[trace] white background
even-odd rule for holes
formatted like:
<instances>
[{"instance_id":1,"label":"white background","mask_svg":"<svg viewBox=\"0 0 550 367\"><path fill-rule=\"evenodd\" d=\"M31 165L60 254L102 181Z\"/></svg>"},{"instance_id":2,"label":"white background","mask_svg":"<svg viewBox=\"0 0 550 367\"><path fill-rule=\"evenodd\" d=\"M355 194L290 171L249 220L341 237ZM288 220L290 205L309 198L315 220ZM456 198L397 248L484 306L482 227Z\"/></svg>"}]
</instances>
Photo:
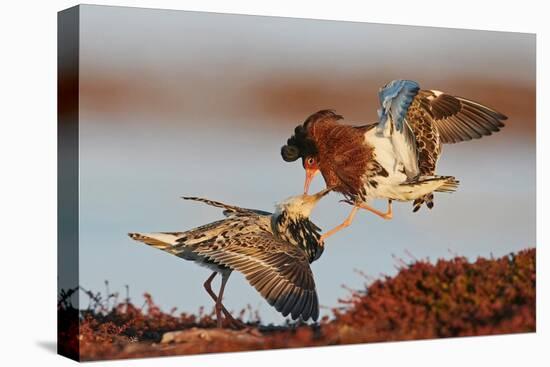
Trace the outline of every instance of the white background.
<instances>
[{"instance_id":1,"label":"white background","mask_svg":"<svg viewBox=\"0 0 550 367\"><path fill-rule=\"evenodd\" d=\"M57 11L78 4L71 1L36 1L5 4L0 13L1 78L0 205L1 254L0 258L1 286L0 313L0 360L4 366L19 365L67 365L74 363L55 354L56 324L56 31ZM215 366L219 365L262 366L306 363L310 365L344 363L379 365L463 366L467 364L510 366L547 364L550 359L542 346L548 344L548 318L547 271L544 265L548 260L544 211L547 195L542 188L548 187L548 177L544 171L547 149L540 139L548 135L549 115L545 101L548 96L548 40L550 36L544 1L516 1L508 5L501 1L386 1L353 3L340 0L324 4L318 2L278 1L261 2L232 0L228 2L218 1L96 1L97 4L134 6L326 19L511 31L537 33L537 90L538 154L537 267L537 334L378 344L269 352L259 352L107 362L96 364L141 365Z\"/></svg>"}]
</instances>

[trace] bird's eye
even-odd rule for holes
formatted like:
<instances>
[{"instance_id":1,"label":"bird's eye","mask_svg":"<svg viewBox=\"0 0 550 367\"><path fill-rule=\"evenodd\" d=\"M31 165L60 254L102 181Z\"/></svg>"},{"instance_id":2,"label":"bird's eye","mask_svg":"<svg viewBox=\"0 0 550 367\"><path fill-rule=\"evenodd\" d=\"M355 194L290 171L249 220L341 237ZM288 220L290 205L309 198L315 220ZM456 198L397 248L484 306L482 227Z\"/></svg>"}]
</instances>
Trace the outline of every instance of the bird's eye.
<instances>
[{"instance_id":1,"label":"bird's eye","mask_svg":"<svg viewBox=\"0 0 550 367\"><path fill-rule=\"evenodd\" d=\"M309 157L308 159L307 157L306 163L310 166L312 166L315 162L314 158L313 157Z\"/></svg>"}]
</instances>

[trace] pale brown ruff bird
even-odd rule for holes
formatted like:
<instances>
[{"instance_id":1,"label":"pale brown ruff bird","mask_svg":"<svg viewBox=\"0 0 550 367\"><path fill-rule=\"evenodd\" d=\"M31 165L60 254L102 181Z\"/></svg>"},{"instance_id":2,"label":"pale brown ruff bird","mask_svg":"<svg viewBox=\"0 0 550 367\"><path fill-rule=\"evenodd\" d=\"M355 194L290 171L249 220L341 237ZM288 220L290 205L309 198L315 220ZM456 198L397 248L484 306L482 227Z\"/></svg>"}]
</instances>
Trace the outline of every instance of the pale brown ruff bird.
<instances>
[{"instance_id":1,"label":"pale brown ruff bird","mask_svg":"<svg viewBox=\"0 0 550 367\"><path fill-rule=\"evenodd\" d=\"M244 274L249 283L274 307L285 316L290 314L293 319L317 320L319 313L318 297L312 272L309 264L319 258L324 250L319 228L309 220L309 216L316 203L331 190L326 189L314 195L303 195L292 197L278 204L274 213L237 207L206 199L193 197L184 197L184 199L199 201L222 209L226 218L185 232L129 233L131 238L185 259L210 268L213 272L203 285L214 301L218 327L222 327L222 312L230 326L241 326L223 305L222 300L226 283L232 271L236 270ZM220 292L216 295L211 288L211 282L219 272L222 277Z\"/></svg>"},{"instance_id":2,"label":"pale brown ruff bird","mask_svg":"<svg viewBox=\"0 0 550 367\"><path fill-rule=\"evenodd\" d=\"M354 126L341 123L342 117L331 110L320 111L308 117L304 123L296 127L293 135L281 149L283 160L290 162L301 158L306 174L304 189L306 193L315 174L321 172L326 184L344 195L353 208L348 217L342 224L324 234L325 238L350 225L358 209L366 209L385 219L393 218L391 201L413 201L413 208L415 212L425 203L430 210L433 206L433 192L453 192L459 183L453 176L436 176L436 165L441 153L441 145L445 143L455 143L483 137L499 131L507 117L500 113L479 103L461 97L457 97L435 90L421 90L416 82L408 80L394 80L379 90L380 103L379 122L370 125ZM370 206L371 199L388 199L388 209L384 212Z\"/></svg>"}]
</instances>

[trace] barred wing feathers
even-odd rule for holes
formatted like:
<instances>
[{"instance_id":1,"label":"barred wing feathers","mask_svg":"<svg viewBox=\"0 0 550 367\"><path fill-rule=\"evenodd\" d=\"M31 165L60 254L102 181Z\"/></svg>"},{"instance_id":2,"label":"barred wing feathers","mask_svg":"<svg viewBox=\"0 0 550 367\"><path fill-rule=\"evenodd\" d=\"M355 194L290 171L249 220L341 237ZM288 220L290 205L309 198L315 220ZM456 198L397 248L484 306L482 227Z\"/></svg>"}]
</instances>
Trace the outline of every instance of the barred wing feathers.
<instances>
[{"instance_id":1,"label":"barred wing feathers","mask_svg":"<svg viewBox=\"0 0 550 367\"><path fill-rule=\"evenodd\" d=\"M300 316L305 320L311 318L315 321L319 315L319 305L313 275L310 268L307 255L302 249L280 240L266 233L250 233L215 241L219 245L200 245L193 248L194 252L216 263L238 271L244 274L249 283L274 307L285 316L290 314L294 320Z\"/></svg>"},{"instance_id":2,"label":"barred wing feathers","mask_svg":"<svg viewBox=\"0 0 550 367\"><path fill-rule=\"evenodd\" d=\"M501 113L477 102L462 97L452 96L436 90L421 90L419 95L423 100L423 106L432 116L435 125L440 135L441 143L454 143L476 139L486 136L498 131L506 125L502 122L508 118Z\"/></svg>"}]
</instances>

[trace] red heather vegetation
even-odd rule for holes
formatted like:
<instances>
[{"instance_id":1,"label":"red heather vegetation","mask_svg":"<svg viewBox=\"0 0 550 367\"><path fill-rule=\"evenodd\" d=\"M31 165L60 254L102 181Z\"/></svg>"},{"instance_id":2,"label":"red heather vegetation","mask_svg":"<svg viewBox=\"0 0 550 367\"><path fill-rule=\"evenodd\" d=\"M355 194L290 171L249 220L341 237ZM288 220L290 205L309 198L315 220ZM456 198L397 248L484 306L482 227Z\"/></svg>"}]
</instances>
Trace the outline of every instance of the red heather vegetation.
<instances>
[{"instance_id":1,"label":"red heather vegetation","mask_svg":"<svg viewBox=\"0 0 550 367\"><path fill-rule=\"evenodd\" d=\"M472 264L460 256L450 260L440 260L435 264L420 260L402 267L397 275L377 280L360 291L352 291L349 299L341 300L342 306L333 310L333 318L324 317L318 325L295 324L278 327L263 326L256 315L248 308L237 315L242 320L246 317L258 321L248 322L249 328L244 330L217 329L214 314L201 312L197 315L168 313L162 312L154 303L150 295L146 294L143 306L139 308L132 304L128 297L122 302L118 302L116 294L107 294L107 299L84 290L90 299L90 305L87 310L76 311L67 300L76 290L62 293L59 303L60 353L84 360L110 359L153 356L268 349L450 337L530 332L535 332L535 263L536 249L529 249L497 259L479 259ZM80 325L70 320L80 319Z\"/></svg>"}]
</instances>

